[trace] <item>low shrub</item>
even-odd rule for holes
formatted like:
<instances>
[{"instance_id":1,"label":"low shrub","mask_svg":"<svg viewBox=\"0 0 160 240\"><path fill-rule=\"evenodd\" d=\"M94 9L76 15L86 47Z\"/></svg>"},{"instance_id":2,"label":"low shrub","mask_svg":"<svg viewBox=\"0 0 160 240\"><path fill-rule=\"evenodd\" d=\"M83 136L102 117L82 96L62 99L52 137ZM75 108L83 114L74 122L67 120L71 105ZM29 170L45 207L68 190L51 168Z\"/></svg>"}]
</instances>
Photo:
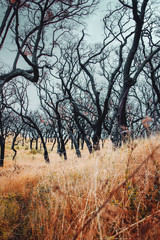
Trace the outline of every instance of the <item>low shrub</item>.
<instances>
[{"instance_id":1,"label":"low shrub","mask_svg":"<svg viewBox=\"0 0 160 240\"><path fill-rule=\"evenodd\" d=\"M35 154L33 155L37 154L37 151L34 147L32 150L31 148L31 152L30 150L31 154Z\"/></svg>"},{"instance_id":2,"label":"low shrub","mask_svg":"<svg viewBox=\"0 0 160 240\"><path fill-rule=\"evenodd\" d=\"M25 146L25 150L28 150L29 149L28 146Z\"/></svg>"}]
</instances>

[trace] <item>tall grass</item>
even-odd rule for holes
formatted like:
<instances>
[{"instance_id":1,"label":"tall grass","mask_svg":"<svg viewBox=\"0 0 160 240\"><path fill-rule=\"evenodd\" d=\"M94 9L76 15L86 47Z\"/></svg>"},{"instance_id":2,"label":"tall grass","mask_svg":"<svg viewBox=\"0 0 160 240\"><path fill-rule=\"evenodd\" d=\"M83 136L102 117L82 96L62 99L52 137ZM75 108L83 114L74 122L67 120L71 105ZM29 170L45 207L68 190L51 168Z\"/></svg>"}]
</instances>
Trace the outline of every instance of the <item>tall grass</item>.
<instances>
[{"instance_id":1,"label":"tall grass","mask_svg":"<svg viewBox=\"0 0 160 240\"><path fill-rule=\"evenodd\" d=\"M131 143L124 145L119 149L113 150L111 143L107 141L103 149L90 155L86 148L82 153L82 158L78 159L74 153L69 150L68 156L69 160L65 161L54 152L50 152L51 165L46 165L43 161L43 155L39 153L33 156L30 152L20 148L15 162L11 161L11 153L7 148L8 156L4 167L0 173L0 239L4 240L13 239L21 240L22 239L44 240L83 239L158 239L160 238L160 184L159 180L160 174L160 137L151 137L153 138L142 140L137 140Z\"/></svg>"}]
</instances>

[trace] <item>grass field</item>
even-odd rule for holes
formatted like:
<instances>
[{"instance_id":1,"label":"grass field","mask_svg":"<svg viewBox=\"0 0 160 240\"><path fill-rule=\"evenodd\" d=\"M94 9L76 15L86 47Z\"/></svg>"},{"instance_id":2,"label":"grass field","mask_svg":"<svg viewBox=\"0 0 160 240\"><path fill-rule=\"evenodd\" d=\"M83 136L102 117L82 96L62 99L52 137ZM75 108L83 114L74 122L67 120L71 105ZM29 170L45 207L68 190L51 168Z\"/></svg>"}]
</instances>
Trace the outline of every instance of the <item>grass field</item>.
<instances>
[{"instance_id":1,"label":"grass field","mask_svg":"<svg viewBox=\"0 0 160 240\"><path fill-rule=\"evenodd\" d=\"M160 136L145 139L141 139L122 146L120 149L114 150L110 141L106 141L104 148L99 151L89 154L86 148L82 152L82 158L77 158L75 152L70 149L70 145L67 146L68 160L66 161L57 154L55 149L51 152L49 152L51 163L47 165L43 159L43 152L40 151L31 153L26 147L18 146L16 160L12 161L12 157L13 153L10 149L11 139L8 139L6 146L6 157L4 166L0 171L0 240L16 239L19 240L29 239L38 240L49 240L82 239L86 240L99 239L151 239L156 240L160 239ZM49 150L52 145L48 145Z\"/></svg>"}]
</instances>

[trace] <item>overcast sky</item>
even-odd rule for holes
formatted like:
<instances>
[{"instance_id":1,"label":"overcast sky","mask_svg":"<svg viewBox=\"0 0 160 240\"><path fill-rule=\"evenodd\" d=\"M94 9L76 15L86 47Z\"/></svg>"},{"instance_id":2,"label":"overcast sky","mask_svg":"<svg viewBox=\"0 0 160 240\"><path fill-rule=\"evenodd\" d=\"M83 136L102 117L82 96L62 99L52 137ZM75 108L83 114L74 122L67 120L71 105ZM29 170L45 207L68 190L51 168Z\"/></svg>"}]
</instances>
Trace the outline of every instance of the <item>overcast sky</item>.
<instances>
[{"instance_id":1,"label":"overcast sky","mask_svg":"<svg viewBox=\"0 0 160 240\"><path fill-rule=\"evenodd\" d=\"M117 2L118 4L118 0L101 0L100 3L94 13L87 17L87 28L86 32L88 33L88 37L86 37L86 41L94 43L102 41L103 37L103 17L105 16L106 12L106 10L109 4L111 4L113 7Z\"/></svg>"}]
</instances>

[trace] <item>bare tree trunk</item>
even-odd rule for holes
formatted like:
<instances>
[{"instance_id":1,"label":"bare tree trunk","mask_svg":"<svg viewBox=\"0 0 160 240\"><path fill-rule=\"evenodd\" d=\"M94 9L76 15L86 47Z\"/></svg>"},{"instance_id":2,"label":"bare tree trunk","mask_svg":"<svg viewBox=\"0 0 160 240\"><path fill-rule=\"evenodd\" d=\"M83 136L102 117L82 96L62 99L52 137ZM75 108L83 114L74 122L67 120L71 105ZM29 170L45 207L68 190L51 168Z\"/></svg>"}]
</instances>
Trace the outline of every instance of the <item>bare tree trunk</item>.
<instances>
[{"instance_id":1,"label":"bare tree trunk","mask_svg":"<svg viewBox=\"0 0 160 240\"><path fill-rule=\"evenodd\" d=\"M71 135L71 149L72 151L74 147L72 146L74 146L73 141L73 137Z\"/></svg>"},{"instance_id":2,"label":"bare tree trunk","mask_svg":"<svg viewBox=\"0 0 160 240\"><path fill-rule=\"evenodd\" d=\"M84 146L84 137L82 135L81 140L81 150L83 150Z\"/></svg>"},{"instance_id":3,"label":"bare tree trunk","mask_svg":"<svg viewBox=\"0 0 160 240\"><path fill-rule=\"evenodd\" d=\"M32 150L33 146L32 147L33 143L33 138L31 138L30 141L30 150Z\"/></svg>"},{"instance_id":4,"label":"bare tree trunk","mask_svg":"<svg viewBox=\"0 0 160 240\"><path fill-rule=\"evenodd\" d=\"M19 133L20 132L16 133L13 139L11 148L14 152L14 156L13 156L12 160L14 160L17 154L17 150L14 148L16 144L15 143L17 138L19 134Z\"/></svg>"},{"instance_id":5,"label":"bare tree trunk","mask_svg":"<svg viewBox=\"0 0 160 240\"><path fill-rule=\"evenodd\" d=\"M56 139L55 137L53 144L51 148L51 151L53 151L54 145L55 147ZM53 139L52 140L53 142Z\"/></svg>"},{"instance_id":6,"label":"bare tree trunk","mask_svg":"<svg viewBox=\"0 0 160 240\"><path fill-rule=\"evenodd\" d=\"M2 136L0 136L0 167L3 167L4 163L4 159L5 149L5 138Z\"/></svg>"},{"instance_id":7,"label":"bare tree trunk","mask_svg":"<svg viewBox=\"0 0 160 240\"><path fill-rule=\"evenodd\" d=\"M38 136L36 139L36 144L35 149L38 150Z\"/></svg>"},{"instance_id":8,"label":"bare tree trunk","mask_svg":"<svg viewBox=\"0 0 160 240\"><path fill-rule=\"evenodd\" d=\"M77 156L80 157L81 157L81 153L79 149L79 135L76 142L76 140L72 134L71 132L71 141L73 142L76 152Z\"/></svg>"},{"instance_id":9,"label":"bare tree trunk","mask_svg":"<svg viewBox=\"0 0 160 240\"><path fill-rule=\"evenodd\" d=\"M139 10L138 1L132 1L132 9L133 19L135 22L135 30L132 44L126 59L123 72L123 89L122 89L120 101L118 113L118 122L120 134L122 135L122 140L125 139L126 134L125 131L127 127L126 107L126 104L129 91L131 87L135 85L138 76L135 74L133 78L131 78L131 69L135 54L136 54L138 48L143 26L146 6L149 0L143 0L141 4L141 8L139 12Z\"/></svg>"}]
</instances>

